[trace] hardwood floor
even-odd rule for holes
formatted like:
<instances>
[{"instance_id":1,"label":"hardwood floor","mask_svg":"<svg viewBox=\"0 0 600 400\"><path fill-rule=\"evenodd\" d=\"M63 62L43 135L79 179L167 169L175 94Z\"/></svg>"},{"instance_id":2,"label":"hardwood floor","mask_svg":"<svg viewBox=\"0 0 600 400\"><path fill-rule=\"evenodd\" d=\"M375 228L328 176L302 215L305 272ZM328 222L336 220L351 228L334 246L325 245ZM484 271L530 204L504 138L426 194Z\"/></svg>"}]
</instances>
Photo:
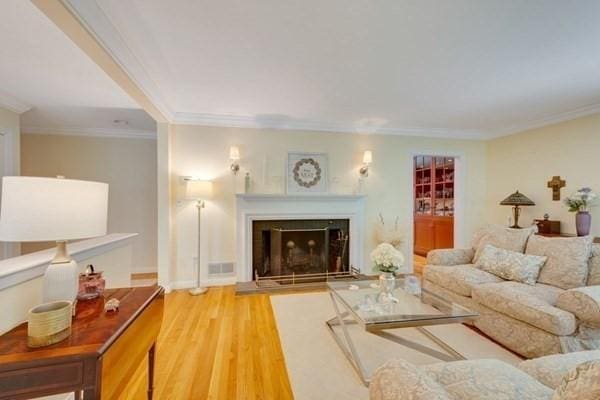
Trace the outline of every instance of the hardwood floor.
<instances>
[{"instance_id":1,"label":"hardwood floor","mask_svg":"<svg viewBox=\"0 0 600 400\"><path fill-rule=\"evenodd\" d=\"M424 268L426 265L427 261L426 257L421 256L416 254L414 254L413 265L415 274L422 276L423 272L424 272Z\"/></svg>"},{"instance_id":2,"label":"hardwood floor","mask_svg":"<svg viewBox=\"0 0 600 400\"><path fill-rule=\"evenodd\" d=\"M157 346L154 398L162 400L171 399L183 400L206 399L293 399L290 385L269 296L265 294L236 296L233 286L210 288L207 294L194 297L182 290L166 295L165 314ZM145 365L142 365L122 399L144 399L146 386Z\"/></svg>"}]
</instances>

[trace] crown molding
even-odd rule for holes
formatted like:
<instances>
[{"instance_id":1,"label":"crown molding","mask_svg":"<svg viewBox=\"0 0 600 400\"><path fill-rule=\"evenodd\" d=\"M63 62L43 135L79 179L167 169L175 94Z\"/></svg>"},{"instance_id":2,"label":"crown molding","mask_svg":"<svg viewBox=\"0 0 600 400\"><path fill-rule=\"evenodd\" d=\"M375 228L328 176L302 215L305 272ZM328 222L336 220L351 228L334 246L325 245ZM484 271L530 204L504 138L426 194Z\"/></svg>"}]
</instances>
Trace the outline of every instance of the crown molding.
<instances>
[{"instance_id":1,"label":"crown molding","mask_svg":"<svg viewBox=\"0 0 600 400\"><path fill-rule=\"evenodd\" d=\"M262 117L258 118L247 116L192 113L185 113L175 112L173 120L174 124L225 127L264 129L299 130L306 131L320 131L338 133L366 134L361 128L351 124L339 124L317 121L298 120L294 119ZM456 130L440 128L412 127L400 128L381 127L375 130L374 134L443 138L482 140L489 138L489 133L471 130Z\"/></svg>"},{"instance_id":2,"label":"crown molding","mask_svg":"<svg viewBox=\"0 0 600 400\"><path fill-rule=\"evenodd\" d=\"M62 0L63 3L95 39L98 43L129 77L169 122L173 117L173 113L171 109L164 99L157 85L151 77L146 68L141 61L130 48L119 31L112 23L102 8L96 0Z\"/></svg>"},{"instance_id":3,"label":"crown molding","mask_svg":"<svg viewBox=\"0 0 600 400\"><path fill-rule=\"evenodd\" d=\"M18 114L21 114L31 109L33 107L28 104L22 102L14 97L0 91L0 106Z\"/></svg>"},{"instance_id":4,"label":"crown molding","mask_svg":"<svg viewBox=\"0 0 600 400\"><path fill-rule=\"evenodd\" d=\"M75 136L99 137L108 138L123 138L146 139L157 139L156 132L130 129L110 128L96 128L74 127L53 127L31 126L21 126L21 133L24 134L62 135Z\"/></svg>"},{"instance_id":5,"label":"crown molding","mask_svg":"<svg viewBox=\"0 0 600 400\"><path fill-rule=\"evenodd\" d=\"M489 139L520 133L525 131L575 119L593 114L600 113L600 103L596 103L571 110L546 116L541 118L531 120L518 124L513 125L506 128L490 131Z\"/></svg>"}]
</instances>

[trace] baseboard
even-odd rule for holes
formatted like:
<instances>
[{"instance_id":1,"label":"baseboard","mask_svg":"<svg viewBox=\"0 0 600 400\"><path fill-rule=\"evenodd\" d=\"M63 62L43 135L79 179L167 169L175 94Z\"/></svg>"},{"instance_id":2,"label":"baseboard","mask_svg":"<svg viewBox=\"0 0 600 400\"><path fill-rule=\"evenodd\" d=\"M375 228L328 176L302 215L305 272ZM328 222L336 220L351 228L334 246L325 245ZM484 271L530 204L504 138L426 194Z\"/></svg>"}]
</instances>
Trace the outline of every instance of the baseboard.
<instances>
[{"instance_id":1,"label":"baseboard","mask_svg":"<svg viewBox=\"0 0 600 400\"><path fill-rule=\"evenodd\" d=\"M227 277L213 278L207 279L202 281L201 284L208 287L215 286L219 286L234 285L237 281L236 276L225 276ZM187 289L192 288L196 286L196 280L183 280L181 281L177 281L171 282L169 286L171 290Z\"/></svg>"}]
</instances>

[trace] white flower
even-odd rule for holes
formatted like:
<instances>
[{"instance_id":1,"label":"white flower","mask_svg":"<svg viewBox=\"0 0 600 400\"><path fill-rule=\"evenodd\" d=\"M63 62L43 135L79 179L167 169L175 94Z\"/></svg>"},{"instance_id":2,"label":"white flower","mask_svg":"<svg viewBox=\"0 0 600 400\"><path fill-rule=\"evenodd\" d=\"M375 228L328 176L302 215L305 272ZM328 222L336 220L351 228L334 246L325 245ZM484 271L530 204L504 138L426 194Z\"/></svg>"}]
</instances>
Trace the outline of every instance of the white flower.
<instances>
[{"instance_id":1,"label":"white flower","mask_svg":"<svg viewBox=\"0 0 600 400\"><path fill-rule=\"evenodd\" d=\"M384 272L392 272L396 270L404 265L404 258L401 252L392 245L388 243L382 243L375 248L371 253L371 259L375 265L376 268Z\"/></svg>"}]
</instances>

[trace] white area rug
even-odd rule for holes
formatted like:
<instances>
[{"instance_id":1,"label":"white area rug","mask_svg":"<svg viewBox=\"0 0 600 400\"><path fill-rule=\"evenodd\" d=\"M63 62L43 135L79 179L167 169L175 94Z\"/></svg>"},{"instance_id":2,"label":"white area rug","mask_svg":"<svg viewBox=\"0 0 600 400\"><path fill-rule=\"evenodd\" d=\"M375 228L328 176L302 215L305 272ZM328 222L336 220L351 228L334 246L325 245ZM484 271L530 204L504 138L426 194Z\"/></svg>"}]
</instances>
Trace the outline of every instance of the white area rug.
<instances>
[{"instance_id":1,"label":"white area rug","mask_svg":"<svg viewBox=\"0 0 600 400\"><path fill-rule=\"evenodd\" d=\"M325 322L335 315L328 292L270 296L279 332L293 392L296 400L325 400L332 399L341 400L368 399L368 389L363 386L357 375L326 327ZM363 331L357 326L352 326L351 335L367 371L370 375L379 365L392 358L402 358L419 365L441 362L437 359ZM468 359L495 358L514 364L521 362L518 357L468 328L459 324L454 324L427 328ZM400 336L441 351L439 347L413 328L406 328L390 331Z\"/></svg>"}]
</instances>

